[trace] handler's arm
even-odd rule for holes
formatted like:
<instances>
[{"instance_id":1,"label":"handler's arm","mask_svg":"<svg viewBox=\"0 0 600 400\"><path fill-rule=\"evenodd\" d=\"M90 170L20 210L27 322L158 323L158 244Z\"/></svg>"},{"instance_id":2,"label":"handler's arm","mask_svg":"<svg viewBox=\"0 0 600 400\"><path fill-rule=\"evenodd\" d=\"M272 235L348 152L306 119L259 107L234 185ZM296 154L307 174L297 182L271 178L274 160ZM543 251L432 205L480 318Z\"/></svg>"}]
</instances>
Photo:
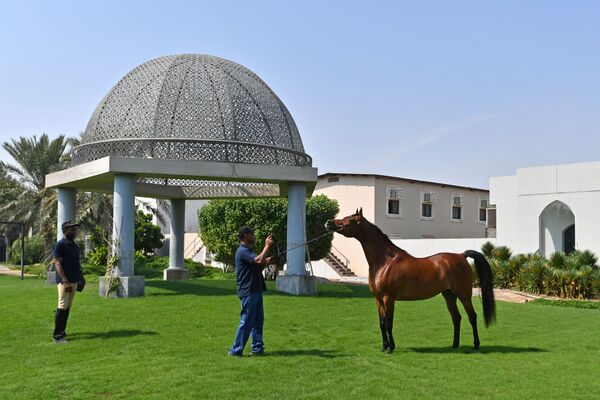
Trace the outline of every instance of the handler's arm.
<instances>
[{"instance_id":1,"label":"handler's arm","mask_svg":"<svg viewBox=\"0 0 600 400\"><path fill-rule=\"evenodd\" d=\"M67 283L68 281L63 269L62 264L63 259L59 257L60 258L55 258L55 265L56 271L59 275L61 279L61 283Z\"/></svg>"},{"instance_id":2,"label":"handler's arm","mask_svg":"<svg viewBox=\"0 0 600 400\"><path fill-rule=\"evenodd\" d=\"M264 248L260 254L254 258L254 263L259 265L263 265L267 263L268 262L270 257L266 256L274 242L271 234L266 239Z\"/></svg>"}]
</instances>

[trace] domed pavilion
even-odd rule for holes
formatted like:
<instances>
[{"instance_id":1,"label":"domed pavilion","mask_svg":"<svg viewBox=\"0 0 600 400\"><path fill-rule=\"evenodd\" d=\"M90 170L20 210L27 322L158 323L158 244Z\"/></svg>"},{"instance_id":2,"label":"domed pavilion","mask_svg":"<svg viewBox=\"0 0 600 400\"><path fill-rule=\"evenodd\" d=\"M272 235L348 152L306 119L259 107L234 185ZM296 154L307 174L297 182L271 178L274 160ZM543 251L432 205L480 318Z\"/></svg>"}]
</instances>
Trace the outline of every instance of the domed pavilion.
<instances>
[{"instance_id":1,"label":"domed pavilion","mask_svg":"<svg viewBox=\"0 0 600 400\"><path fill-rule=\"evenodd\" d=\"M304 249L298 246L305 242L305 201L315 188L318 170L312 166L312 159L305 151L298 129L288 109L263 80L242 65L215 56L186 54L162 57L143 63L124 76L103 98L92 115L79 145L73 150L71 167L46 176L46 187L58 189L58 236L62 222L76 219L75 191L114 193L113 240L118 248L120 287L116 295L125 297L144 295L144 277L133 275L135 196L169 199L171 207L171 232L169 244L169 267L165 272L165 279L187 279L187 273L183 261L183 242L186 199L209 199L288 196L288 250L286 275L278 278L277 289L296 294L310 294L314 292L314 280L306 275ZM103 280L100 291L107 291Z\"/></svg>"}]
</instances>

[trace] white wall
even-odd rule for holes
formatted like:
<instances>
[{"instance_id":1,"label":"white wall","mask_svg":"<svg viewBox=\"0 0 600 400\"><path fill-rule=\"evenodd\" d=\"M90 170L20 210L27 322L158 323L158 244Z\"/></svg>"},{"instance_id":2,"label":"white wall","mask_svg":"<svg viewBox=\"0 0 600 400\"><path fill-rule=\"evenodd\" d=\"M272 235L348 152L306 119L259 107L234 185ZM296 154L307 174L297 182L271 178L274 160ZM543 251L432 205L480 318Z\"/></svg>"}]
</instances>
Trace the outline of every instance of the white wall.
<instances>
[{"instance_id":1,"label":"white wall","mask_svg":"<svg viewBox=\"0 0 600 400\"><path fill-rule=\"evenodd\" d=\"M479 199L488 199L490 192L483 190L460 188L451 186L396 179L375 178L375 218L373 222L387 234L391 236L404 239L439 238L468 238L485 237L486 221L479 221ZM386 188L389 184L404 188L404 197L401 201L401 216L390 216L387 212L388 201ZM436 192L437 200L432 206L432 218L421 218L421 193L424 189ZM452 220L452 194L464 196L466 203L462 210L462 220Z\"/></svg>"},{"instance_id":2,"label":"white wall","mask_svg":"<svg viewBox=\"0 0 600 400\"><path fill-rule=\"evenodd\" d=\"M443 252L460 253L469 250L481 251L481 246L487 241L489 241L496 245L496 239L490 238L452 238L450 239L414 239L392 240L393 243L415 257L426 257L434 254Z\"/></svg>"},{"instance_id":3,"label":"white wall","mask_svg":"<svg viewBox=\"0 0 600 400\"><path fill-rule=\"evenodd\" d=\"M530 253L540 250L540 236L544 231L540 226L540 217L543 210L554 201L560 201L566 204L574 214L575 222L575 245L577 249L588 250L600 255L600 214L599 210L600 200L600 162L570 164L519 169L515 176L490 178L490 202L497 205L497 244L509 246L516 253Z\"/></svg>"}]
</instances>

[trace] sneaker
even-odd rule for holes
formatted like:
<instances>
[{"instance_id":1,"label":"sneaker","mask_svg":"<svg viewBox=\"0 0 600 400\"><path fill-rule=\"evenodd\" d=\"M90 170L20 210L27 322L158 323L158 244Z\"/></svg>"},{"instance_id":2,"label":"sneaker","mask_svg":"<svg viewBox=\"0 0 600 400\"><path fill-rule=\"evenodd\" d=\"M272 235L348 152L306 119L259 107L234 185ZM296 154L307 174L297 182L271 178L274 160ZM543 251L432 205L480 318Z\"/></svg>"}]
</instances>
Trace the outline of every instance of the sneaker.
<instances>
[{"instance_id":1,"label":"sneaker","mask_svg":"<svg viewBox=\"0 0 600 400\"><path fill-rule=\"evenodd\" d=\"M230 357L236 357L241 358L242 356L242 354L237 354L230 351L228 353L229 358Z\"/></svg>"},{"instance_id":2,"label":"sneaker","mask_svg":"<svg viewBox=\"0 0 600 400\"><path fill-rule=\"evenodd\" d=\"M53 338L53 343L56 344L66 344L69 342L63 337L59 337L61 338Z\"/></svg>"}]
</instances>

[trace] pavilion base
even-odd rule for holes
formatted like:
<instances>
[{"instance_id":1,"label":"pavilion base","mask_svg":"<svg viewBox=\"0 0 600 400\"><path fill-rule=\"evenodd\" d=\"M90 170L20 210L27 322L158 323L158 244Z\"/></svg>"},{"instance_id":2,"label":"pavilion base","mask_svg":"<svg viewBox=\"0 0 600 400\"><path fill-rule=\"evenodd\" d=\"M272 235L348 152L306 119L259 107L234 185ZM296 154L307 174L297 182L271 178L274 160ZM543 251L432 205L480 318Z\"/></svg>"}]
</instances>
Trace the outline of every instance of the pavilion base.
<instances>
[{"instance_id":1,"label":"pavilion base","mask_svg":"<svg viewBox=\"0 0 600 400\"><path fill-rule=\"evenodd\" d=\"M56 276L56 272L54 271L48 271L47 273L46 284L49 285L56 285L56 280L55 282Z\"/></svg>"},{"instance_id":2,"label":"pavilion base","mask_svg":"<svg viewBox=\"0 0 600 400\"><path fill-rule=\"evenodd\" d=\"M276 282L276 290L282 292L299 296L317 296L316 281L315 276L303 275L282 275L277 277Z\"/></svg>"},{"instance_id":3,"label":"pavilion base","mask_svg":"<svg viewBox=\"0 0 600 400\"><path fill-rule=\"evenodd\" d=\"M116 291L110 294L109 297L117 298L136 297L144 296L145 286L144 276L129 276L125 277L120 277L120 281L119 286ZM108 289L108 277L101 277L99 284L99 294L101 297L105 297Z\"/></svg>"},{"instance_id":4,"label":"pavilion base","mask_svg":"<svg viewBox=\"0 0 600 400\"><path fill-rule=\"evenodd\" d=\"M163 280L168 281L173 281L188 280L189 276L189 270L186 268L168 268L163 270Z\"/></svg>"}]
</instances>

